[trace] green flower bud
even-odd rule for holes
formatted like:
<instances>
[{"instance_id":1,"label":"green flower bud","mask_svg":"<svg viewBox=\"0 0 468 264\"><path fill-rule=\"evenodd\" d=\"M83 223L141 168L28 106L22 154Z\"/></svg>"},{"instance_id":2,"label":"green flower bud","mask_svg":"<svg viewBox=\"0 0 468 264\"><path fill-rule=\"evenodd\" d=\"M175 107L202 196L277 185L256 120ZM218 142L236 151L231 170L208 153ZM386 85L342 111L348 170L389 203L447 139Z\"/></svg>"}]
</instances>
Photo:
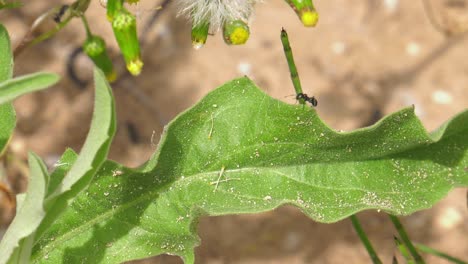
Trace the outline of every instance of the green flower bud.
<instances>
[{"instance_id":1,"label":"green flower bud","mask_svg":"<svg viewBox=\"0 0 468 264\"><path fill-rule=\"evenodd\" d=\"M230 21L225 23L223 27L223 34L225 42L230 45L240 45L245 43L248 39L250 35L250 31L248 26L244 21L238 20L233 20L235 21Z\"/></svg>"},{"instance_id":2,"label":"green flower bud","mask_svg":"<svg viewBox=\"0 0 468 264\"><path fill-rule=\"evenodd\" d=\"M313 4L312 0L285 0L294 10L300 19L304 26L309 27L313 27L317 24L319 17L319 16Z\"/></svg>"},{"instance_id":3,"label":"green flower bud","mask_svg":"<svg viewBox=\"0 0 468 264\"><path fill-rule=\"evenodd\" d=\"M124 0L107 0L106 3L107 15L107 19L112 22L115 16L119 11L123 9Z\"/></svg>"},{"instance_id":4,"label":"green flower bud","mask_svg":"<svg viewBox=\"0 0 468 264\"><path fill-rule=\"evenodd\" d=\"M201 23L192 27L191 36L192 40L192 44L195 49L199 49L205 45L208 36L209 28L210 27L209 22L204 22L206 23Z\"/></svg>"},{"instance_id":5,"label":"green flower bud","mask_svg":"<svg viewBox=\"0 0 468 264\"><path fill-rule=\"evenodd\" d=\"M135 76L140 74L143 63L140 56L140 47L137 36L136 23L136 17L123 8L117 13L115 14L112 26L116 40L117 40L119 47L124 57L128 71Z\"/></svg>"},{"instance_id":6,"label":"green flower bud","mask_svg":"<svg viewBox=\"0 0 468 264\"><path fill-rule=\"evenodd\" d=\"M83 45L83 49L85 53L89 56L96 66L102 70L105 74L108 81L112 82L116 80L116 74L113 68L112 63L107 53L106 48L105 41L101 38L97 36L92 35L88 37Z\"/></svg>"}]
</instances>

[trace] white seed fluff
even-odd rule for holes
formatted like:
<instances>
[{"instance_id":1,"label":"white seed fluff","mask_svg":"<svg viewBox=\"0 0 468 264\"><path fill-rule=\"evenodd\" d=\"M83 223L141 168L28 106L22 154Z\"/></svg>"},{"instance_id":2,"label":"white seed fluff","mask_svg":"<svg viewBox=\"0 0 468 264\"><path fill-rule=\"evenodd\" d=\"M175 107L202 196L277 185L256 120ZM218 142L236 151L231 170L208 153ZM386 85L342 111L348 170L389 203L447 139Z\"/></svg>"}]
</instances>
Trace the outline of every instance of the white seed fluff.
<instances>
[{"instance_id":1,"label":"white seed fluff","mask_svg":"<svg viewBox=\"0 0 468 264\"><path fill-rule=\"evenodd\" d=\"M179 13L188 17L192 20L193 25L198 25L207 21L209 22L211 31L217 31L226 21L239 20L248 21L253 11L254 6L256 2L261 2L261 0L175 0L179 10Z\"/></svg>"}]
</instances>

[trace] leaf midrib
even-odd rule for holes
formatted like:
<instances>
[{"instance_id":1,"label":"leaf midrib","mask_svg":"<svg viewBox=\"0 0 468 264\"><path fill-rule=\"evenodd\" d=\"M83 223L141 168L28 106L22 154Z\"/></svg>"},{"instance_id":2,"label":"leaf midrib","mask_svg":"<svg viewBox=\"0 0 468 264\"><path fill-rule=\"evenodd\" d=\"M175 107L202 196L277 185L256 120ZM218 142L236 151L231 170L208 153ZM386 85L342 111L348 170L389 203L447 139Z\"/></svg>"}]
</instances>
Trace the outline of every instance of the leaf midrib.
<instances>
[{"instance_id":1,"label":"leaf midrib","mask_svg":"<svg viewBox=\"0 0 468 264\"><path fill-rule=\"evenodd\" d=\"M148 199L152 199L157 194L164 194L164 192L170 192L169 188L177 184L178 185L187 186L187 184L183 184L184 181L193 181L193 179L202 180L205 178L214 177L208 180L216 180L220 172L218 169L217 171L203 172L187 176L178 176L175 180L148 192L130 202L122 204L116 208L107 211L79 226L68 231L57 237L45 247L40 250L33 259L34 262L56 249L55 244L61 244L69 240L98 223L110 218L115 215ZM368 192L370 191L362 188L333 188L320 185L316 185L298 180L273 168L263 167L245 167L247 168L233 169L226 169L224 173L234 173L246 171L250 171L267 170L300 184L313 188L337 191L351 191ZM263 198L242 194L235 194L238 196L250 199L261 200ZM401 194L400 192L388 191L381 191L378 193L395 194ZM282 204L289 203L295 203L295 200L284 199ZM327 206L327 208L342 208L344 207L331 206ZM217 191L229 193L222 189L218 189ZM42 249L46 248L51 249L47 251ZM289 166L285 166L281 168L288 167ZM416 190L413 192L420 192Z\"/></svg>"}]
</instances>

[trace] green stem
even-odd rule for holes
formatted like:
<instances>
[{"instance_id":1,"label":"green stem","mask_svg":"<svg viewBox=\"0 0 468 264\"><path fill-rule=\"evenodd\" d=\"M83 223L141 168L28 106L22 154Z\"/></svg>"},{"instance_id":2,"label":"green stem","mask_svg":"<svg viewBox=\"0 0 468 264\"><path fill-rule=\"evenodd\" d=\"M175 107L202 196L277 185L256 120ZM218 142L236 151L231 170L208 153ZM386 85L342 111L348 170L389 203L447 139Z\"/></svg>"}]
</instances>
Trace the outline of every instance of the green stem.
<instances>
[{"instance_id":1,"label":"green stem","mask_svg":"<svg viewBox=\"0 0 468 264\"><path fill-rule=\"evenodd\" d=\"M73 17L70 16L65 20L64 21L59 23L55 28L49 31L42 34L31 41L26 47L28 47L39 43L53 36L54 35L70 22L70 21Z\"/></svg>"},{"instance_id":2,"label":"green stem","mask_svg":"<svg viewBox=\"0 0 468 264\"><path fill-rule=\"evenodd\" d=\"M14 57L17 57L23 50L39 43L53 36L64 27L77 15L82 15L87 9L91 0L76 0L70 7L71 15L67 16L64 20L57 24L53 29L46 32L34 38L30 38L30 36L37 26L41 24L44 20L48 18L59 10L59 7L54 8L45 13L38 18L36 20L28 33L19 45L15 48L14 53Z\"/></svg>"},{"instance_id":3,"label":"green stem","mask_svg":"<svg viewBox=\"0 0 468 264\"><path fill-rule=\"evenodd\" d=\"M71 6L72 11L76 13L74 14L77 16L84 14L85 12L88 8L91 1L92 0L76 0Z\"/></svg>"},{"instance_id":4,"label":"green stem","mask_svg":"<svg viewBox=\"0 0 468 264\"><path fill-rule=\"evenodd\" d=\"M55 28L42 34L37 37L33 38L30 38L30 34L35 30L35 25L41 24L43 20L47 17L54 11L59 10L56 8L42 15L35 21L33 26L30 31L24 38L20 44L14 49L14 57L17 57L23 50L41 42L53 36L65 26L67 25L72 18L71 16L68 17L63 21L57 24Z\"/></svg>"},{"instance_id":5,"label":"green stem","mask_svg":"<svg viewBox=\"0 0 468 264\"><path fill-rule=\"evenodd\" d=\"M448 261L459 264L466 264L468 263L464 261L446 254L435 249L429 247L422 244L414 243L416 244L414 244L417 249L423 252L437 256L447 260Z\"/></svg>"},{"instance_id":6,"label":"green stem","mask_svg":"<svg viewBox=\"0 0 468 264\"><path fill-rule=\"evenodd\" d=\"M409 238L409 237L404 229L404 228L399 220L396 216L389 214L388 215L400 236L401 239L404 245L407 247L414 259L416 264L424 264L425 262L422 257L421 257L412 243Z\"/></svg>"},{"instance_id":7,"label":"green stem","mask_svg":"<svg viewBox=\"0 0 468 264\"><path fill-rule=\"evenodd\" d=\"M92 34L90 30L89 25L87 21L87 19L86 19L84 14L82 14L81 17L82 20L84 25L87 37L87 38L91 38L92 36Z\"/></svg>"},{"instance_id":8,"label":"green stem","mask_svg":"<svg viewBox=\"0 0 468 264\"><path fill-rule=\"evenodd\" d=\"M358 219L356 215L351 215L350 218L352 222L353 226L361 241L364 245L371 259L374 264L382 264L382 262L373 248L366 234L362 228Z\"/></svg>"},{"instance_id":9,"label":"green stem","mask_svg":"<svg viewBox=\"0 0 468 264\"><path fill-rule=\"evenodd\" d=\"M399 251L406 261L407 264L413 264L415 263L413 258L411 254L407 248L400 240L398 237L394 236L394 240L397 247Z\"/></svg>"},{"instance_id":10,"label":"green stem","mask_svg":"<svg viewBox=\"0 0 468 264\"><path fill-rule=\"evenodd\" d=\"M284 29L282 29L281 34L281 39L284 51L287 61L290 72L291 78L296 94L303 94L302 89L297 69L295 64L293 55L292 50L290 46L289 39L287 33ZM301 98L302 99L299 99L300 104L305 104L305 100Z\"/></svg>"}]
</instances>

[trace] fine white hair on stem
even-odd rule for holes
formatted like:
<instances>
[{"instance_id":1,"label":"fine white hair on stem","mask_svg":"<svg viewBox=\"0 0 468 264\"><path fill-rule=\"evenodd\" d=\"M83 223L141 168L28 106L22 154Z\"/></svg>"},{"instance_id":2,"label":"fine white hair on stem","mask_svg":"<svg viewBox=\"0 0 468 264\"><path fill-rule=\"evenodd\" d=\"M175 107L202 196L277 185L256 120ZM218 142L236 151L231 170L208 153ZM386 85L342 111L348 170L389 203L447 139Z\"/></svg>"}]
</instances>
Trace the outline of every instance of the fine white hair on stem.
<instances>
[{"instance_id":1,"label":"fine white hair on stem","mask_svg":"<svg viewBox=\"0 0 468 264\"><path fill-rule=\"evenodd\" d=\"M179 14L187 15L192 21L193 25L198 25L202 23L209 22L211 31L216 31L227 21L236 20L238 19L247 22L253 11L254 5L256 2L260 2L262 0L174 0L179 8Z\"/></svg>"}]
</instances>

